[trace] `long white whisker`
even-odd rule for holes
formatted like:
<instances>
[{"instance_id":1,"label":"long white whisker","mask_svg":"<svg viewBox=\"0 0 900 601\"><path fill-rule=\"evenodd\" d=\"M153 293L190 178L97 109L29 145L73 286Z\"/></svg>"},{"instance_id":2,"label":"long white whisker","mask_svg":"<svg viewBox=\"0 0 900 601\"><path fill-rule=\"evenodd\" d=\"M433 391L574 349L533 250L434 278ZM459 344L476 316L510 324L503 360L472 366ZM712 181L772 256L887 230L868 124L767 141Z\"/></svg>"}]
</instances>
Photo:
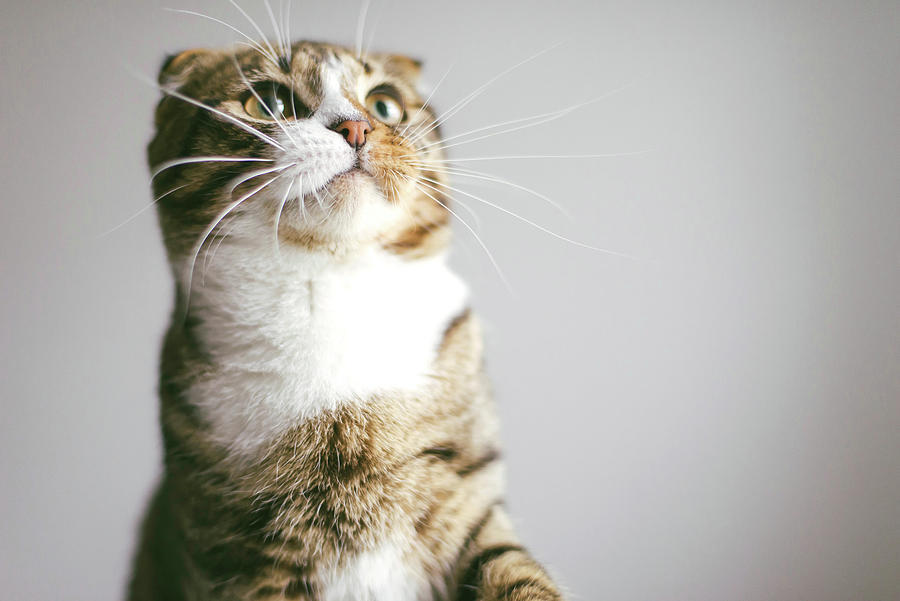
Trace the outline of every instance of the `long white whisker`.
<instances>
[{"instance_id":1,"label":"long white whisker","mask_svg":"<svg viewBox=\"0 0 900 601\"><path fill-rule=\"evenodd\" d=\"M533 55L505 70L490 79L457 103L436 120L427 130L418 135L417 139L419 139L441 125L483 93L488 87L507 74L516 69L534 60L544 54L558 47L562 43L558 43Z\"/></svg>"},{"instance_id":2,"label":"long white whisker","mask_svg":"<svg viewBox=\"0 0 900 601\"><path fill-rule=\"evenodd\" d=\"M242 8L237 3L235 0L229 0L230 3L240 12L256 31L269 49L274 57L276 57L275 64L278 64L277 58L278 54L274 49L265 34L254 19Z\"/></svg>"},{"instance_id":3,"label":"long white whisker","mask_svg":"<svg viewBox=\"0 0 900 601\"><path fill-rule=\"evenodd\" d=\"M384 11L384 2L378 8L378 10L370 32L366 42L361 50L360 57L367 55L373 43L377 29Z\"/></svg>"},{"instance_id":4,"label":"long white whisker","mask_svg":"<svg viewBox=\"0 0 900 601\"><path fill-rule=\"evenodd\" d=\"M183 281L186 295L184 312L186 317L190 304L190 300L194 268L200 251L210 235L227 215L245 201L279 178L281 174L272 178L262 184L228 205L218 214L210 225L204 230L194 248L191 258L186 267L183 277Z\"/></svg>"},{"instance_id":5,"label":"long white whisker","mask_svg":"<svg viewBox=\"0 0 900 601\"><path fill-rule=\"evenodd\" d=\"M305 201L305 197L303 193L303 179L302 174L297 176L298 183L297 187L298 193L298 203L300 210L301 214L301 218L305 224L308 217L306 211Z\"/></svg>"},{"instance_id":6,"label":"long white whisker","mask_svg":"<svg viewBox=\"0 0 900 601\"><path fill-rule=\"evenodd\" d=\"M596 247L570 239L544 227L510 210L479 197L459 189L429 178L422 177L422 179L457 193L461 194L485 204L509 215L535 228L556 238L574 245L599 252L612 255L635 260L639 260L638 258L624 253ZM424 183L436 191L439 191L439 189Z\"/></svg>"},{"instance_id":7,"label":"long white whisker","mask_svg":"<svg viewBox=\"0 0 900 601\"><path fill-rule=\"evenodd\" d=\"M282 199L275 215L274 224L274 238L276 255L280 257L279 229L281 216L295 182L293 178L289 183L286 191Z\"/></svg>"},{"instance_id":8,"label":"long white whisker","mask_svg":"<svg viewBox=\"0 0 900 601\"><path fill-rule=\"evenodd\" d=\"M247 78L234 53L232 53L232 59L235 67L241 79L251 93L289 140L296 146L296 141L290 133L283 122L267 105Z\"/></svg>"},{"instance_id":9,"label":"long white whisker","mask_svg":"<svg viewBox=\"0 0 900 601\"><path fill-rule=\"evenodd\" d=\"M239 224L239 219L234 219L232 223L226 225L224 231L216 235L210 243L204 255L203 264L201 268L201 282L205 285L205 276L213 262L215 256L224 242L233 232ZM214 240L218 237L218 241Z\"/></svg>"},{"instance_id":10,"label":"long white whisker","mask_svg":"<svg viewBox=\"0 0 900 601\"><path fill-rule=\"evenodd\" d=\"M544 201L564 215L567 219L572 220L572 216L566 208L547 196L534 190L516 183L493 175L471 170L448 168L441 168L441 170L453 175L503 184L525 192Z\"/></svg>"},{"instance_id":11,"label":"long white whisker","mask_svg":"<svg viewBox=\"0 0 900 601\"><path fill-rule=\"evenodd\" d=\"M265 169L263 169L252 171L246 174L241 174L245 176L240 179L236 179L229 187L227 191L229 195L233 194L236 189L243 184L255 178L275 172L279 172L291 166L291 164L287 164Z\"/></svg>"},{"instance_id":12,"label":"long white whisker","mask_svg":"<svg viewBox=\"0 0 900 601\"><path fill-rule=\"evenodd\" d=\"M151 202L143 207L137 212L116 226L104 232L97 237L100 238L110 235L122 227L133 221L148 210L153 207L161 200L171 194L187 186L189 184L183 184L172 189L164 193L157 197Z\"/></svg>"},{"instance_id":13,"label":"long white whisker","mask_svg":"<svg viewBox=\"0 0 900 601\"><path fill-rule=\"evenodd\" d=\"M312 193L315 198L320 209L323 213L327 213L320 194L321 190L317 189L312 192Z\"/></svg>"},{"instance_id":14,"label":"long white whisker","mask_svg":"<svg viewBox=\"0 0 900 601\"><path fill-rule=\"evenodd\" d=\"M291 23L291 6L292 8L291 0L283 1L285 0L280 0L283 4L284 9L283 12L283 18L285 37L287 44L288 63L292 63L292 43L290 23Z\"/></svg>"},{"instance_id":15,"label":"long white whisker","mask_svg":"<svg viewBox=\"0 0 900 601\"><path fill-rule=\"evenodd\" d=\"M356 42L355 46L357 57L361 59L362 57L362 46L365 26L365 22L371 0L362 0L360 12L357 23L356 36Z\"/></svg>"},{"instance_id":16,"label":"long white whisker","mask_svg":"<svg viewBox=\"0 0 900 601\"><path fill-rule=\"evenodd\" d=\"M207 162L274 162L270 159L243 157L211 156L202 156L198 157L189 157L161 162L152 172L150 180L152 181L161 173L166 170L180 165Z\"/></svg>"},{"instance_id":17,"label":"long white whisker","mask_svg":"<svg viewBox=\"0 0 900 601\"><path fill-rule=\"evenodd\" d=\"M454 63L448 68L431 91L425 100L409 120L409 122L401 133L401 136L406 137L409 128L415 120L429 104L430 101L452 70L456 64ZM416 132L424 125L419 123L410 134L410 138L414 138L416 136Z\"/></svg>"},{"instance_id":18,"label":"long white whisker","mask_svg":"<svg viewBox=\"0 0 900 601\"><path fill-rule=\"evenodd\" d=\"M456 204L463 208L474 220L476 229L480 230L482 226L482 222L480 217L471 207L455 198ZM404 177L409 180L409 179L414 179L395 169L391 169L389 170L398 176ZM396 187L392 185L394 192L394 198L399 197L399 192L396 191ZM420 187L418 191L422 191Z\"/></svg>"},{"instance_id":19,"label":"long white whisker","mask_svg":"<svg viewBox=\"0 0 900 601\"><path fill-rule=\"evenodd\" d=\"M464 133L458 134L424 146L419 150L424 150L437 145L443 150L485 139L506 134L558 120L579 109L596 103L628 87L623 86L602 96L555 111L486 126ZM510 125L515 125L521 123L525 124L502 131L489 134L447 145L447 142L485 131Z\"/></svg>"},{"instance_id":20,"label":"long white whisker","mask_svg":"<svg viewBox=\"0 0 900 601\"><path fill-rule=\"evenodd\" d=\"M269 0L264 0L264 4L268 14L274 32L276 36L280 51L280 56L286 56L285 44L283 38L281 30L276 19Z\"/></svg>"},{"instance_id":21,"label":"long white whisker","mask_svg":"<svg viewBox=\"0 0 900 601\"><path fill-rule=\"evenodd\" d=\"M505 287L513 294L513 290L499 265L490 251L472 227L456 213L445 204L436 198L424 188L420 184L418 180L405 176L412 180L414 185L424 194L446 210L460 222L473 236L484 251L492 265L498 274ZM438 193L442 193L431 186L428 186Z\"/></svg>"},{"instance_id":22,"label":"long white whisker","mask_svg":"<svg viewBox=\"0 0 900 601\"><path fill-rule=\"evenodd\" d=\"M535 159L568 159L572 160L577 159L609 158L635 156L645 154L650 150L642 150L640 151L631 151L616 153L572 155L512 155L500 156L478 157L470 157L454 159L439 159L437 160L427 159L433 163L441 162L448 164L479 161L510 160Z\"/></svg>"},{"instance_id":23,"label":"long white whisker","mask_svg":"<svg viewBox=\"0 0 900 601\"><path fill-rule=\"evenodd\" d=\"M203 109L207 110L224 118L234 124L278 149L284 152L287 152L285 148L272 138L240 120L228 114L185 95L173 89L160 86L155 83L151 83L151 85L165 94L176 98ZM142 77L143 81L147 81L147 79Z\"/></svg>"},{"instance_id":24,"label":"long white whisker","mask_svg":"<svg viewBox=\"0 0 900 601\"><path fill-rule=\"evenodd\" d=\"M163 8L163 10L195 16L207 19L213 21L226 27L246 39L251 47L258 51L264 56L277 65L278 64L277 57L264 48L252 38L239 29L228 23L220 19L201 13L189 10L170 8Z\"/></svg>"}]
</instances>

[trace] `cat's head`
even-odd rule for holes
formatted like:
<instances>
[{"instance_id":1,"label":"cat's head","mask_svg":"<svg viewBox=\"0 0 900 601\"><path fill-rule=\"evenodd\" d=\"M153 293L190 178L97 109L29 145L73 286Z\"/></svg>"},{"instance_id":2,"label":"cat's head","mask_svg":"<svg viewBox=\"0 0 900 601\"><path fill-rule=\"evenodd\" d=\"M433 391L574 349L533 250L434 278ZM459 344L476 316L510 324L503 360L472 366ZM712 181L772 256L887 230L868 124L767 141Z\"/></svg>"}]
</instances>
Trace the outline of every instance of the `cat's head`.
<instances>
[{"instance_id":1,"label":"cat's head","mask_svg":"<svg viewBox=\"0 0 900 601\"><path fill-rule=\"evenodd\" d=\"M265 244L278 247L340 253L377 245L389 252L412 257L431 254L445 247L449 237L449 215L439 162L442 158L434 115L417 90L419 63L403 56L376 54L360 57L346 49L326 44L303 42L294 44L288 56L275 56L250 47L186 51L165 62L158 80L166 93L156 110L156 133L148 148L162 230L171 261L176 266L202 258L209 248L222 241Z\"/></svg>"}]
</instances>

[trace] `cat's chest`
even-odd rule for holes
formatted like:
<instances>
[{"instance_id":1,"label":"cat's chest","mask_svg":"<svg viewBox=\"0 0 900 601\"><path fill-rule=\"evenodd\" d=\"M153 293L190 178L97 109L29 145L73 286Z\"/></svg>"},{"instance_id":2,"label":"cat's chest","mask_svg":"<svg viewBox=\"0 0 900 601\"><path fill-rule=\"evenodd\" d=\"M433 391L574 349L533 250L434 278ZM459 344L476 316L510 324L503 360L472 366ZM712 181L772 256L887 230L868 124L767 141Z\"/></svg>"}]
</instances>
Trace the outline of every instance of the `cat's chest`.
<instances>
[{"instance_id":1,"label":"cat's chest","mask_svg":"<svg viewBox=\"0 0 900 601\"><path fill-rule=\"evenodd\" d=\"M467 307L467 289L439 258L411 263L376 255L364 262L321 271L314 275L253 268L226 275L213 289L216 295L202 298L202 324L199 335L214 367L191 387L191 399L205 412L216 437L234 449L253 450L300 420L393 390L412 391L426 384L444 332L450 321Z\"/></svg>"},{"instance_id":2,"label":"cat's chest","mask_svg":"<svg viewBox=\"0 0 900 601\"><path fill-rule=\"evenodd\" d=\"M423 601L431 598L429 582L421 570L421 566L417 566L404 557L397 546L391 543L385 543L372 550L356 555L339 568L322 570L320 574L323 584L321 599L325 601Z\"/></svg>"}]
</instances>

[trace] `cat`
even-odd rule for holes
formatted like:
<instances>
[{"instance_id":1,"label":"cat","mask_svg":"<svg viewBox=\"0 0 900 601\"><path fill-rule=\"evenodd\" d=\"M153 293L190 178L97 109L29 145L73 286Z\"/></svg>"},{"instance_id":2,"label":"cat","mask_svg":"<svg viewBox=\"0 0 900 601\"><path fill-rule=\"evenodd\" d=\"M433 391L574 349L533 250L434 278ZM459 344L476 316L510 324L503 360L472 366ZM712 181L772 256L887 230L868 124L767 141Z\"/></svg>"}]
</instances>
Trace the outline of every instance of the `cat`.
<instances>
[{"instance_id":1,"label":"cat","mask_svg":"<svg viewBox=\"0 0 900 601\"><path fill-rule=\"evenodd\" d=\"M159 384L165 472L145 517L128 594L131 601L213 600L560 600L559 588L517 540L505 507L497 419L483 364L480 324L469 306L467 287L446 265L452 215L436 114L417 91L420 63L398 54L364 54L325 43L300 42L278 49L261 45L185 51L165 61L158 80L165 93L155 112L156 133L148 149L162 235L176 285L176 306L163 346Z\"/></svg>"}]
</instances>

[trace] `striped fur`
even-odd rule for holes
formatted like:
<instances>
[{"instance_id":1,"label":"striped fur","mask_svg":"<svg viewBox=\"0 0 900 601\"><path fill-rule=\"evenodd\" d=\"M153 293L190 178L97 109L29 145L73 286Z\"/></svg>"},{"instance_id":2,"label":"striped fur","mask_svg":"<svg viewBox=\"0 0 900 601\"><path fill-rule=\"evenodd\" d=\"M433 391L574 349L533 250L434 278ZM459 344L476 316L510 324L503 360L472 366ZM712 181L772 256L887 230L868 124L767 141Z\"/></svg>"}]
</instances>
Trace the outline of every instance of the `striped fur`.
<instances>
[{"instance_id":1,"label":"striped fur","mask_svg":"<svg viewBox=\"0 0 900 601\"><path fill-rule=\"evenodd\" d=\"M154 181L157 196L175 189L159 202L160 223L176 282L177 306L162 352L160 394L166 471L145 518L129 593L131 601L228 600L408 601L419 600L556 600L562 598L550 579L518 542L503 505L502 455L498 445L498 424L483 367L481 334L476 317L467 309L465 290L443 264L450 229L447 209L410 183L420 176L443 181L439 171L422 173L420 160L439 155L436 130L416 141L406 122L394 128L376 124L354 173L337 166L319 189L292 194L283 182L248 198L211 234L216 256L196 241L234 197L262 182L233 183L261 166L253 163L195 162L167 169ZM279 150L228 120L173 96L162 100L157 113L157 135L149 147L152 167L183 157L236 156L285 162L298 156L292 183L310 163L340 164L342 148L323 159L303 144L337 149L325 122L346 117L341 111L365 111L365 89L386 81L403 91L408 116L420 132L435 118L415 92L416 64L402 57L373 56L360 60L344 49L323 44L295 43L291 57L270 65L253 51L192 51L167 62L160 79L179 93L241 118L237 98L246 89L234 61L254 79L287 81L311 114L283 131L273 123L251 123L282 146ZM322 212L317 194L328 196L332 210ZM190 274L194 255L203 271ZM337 90L344 100L326 99Z\"/></svg>"}]
</instances>

